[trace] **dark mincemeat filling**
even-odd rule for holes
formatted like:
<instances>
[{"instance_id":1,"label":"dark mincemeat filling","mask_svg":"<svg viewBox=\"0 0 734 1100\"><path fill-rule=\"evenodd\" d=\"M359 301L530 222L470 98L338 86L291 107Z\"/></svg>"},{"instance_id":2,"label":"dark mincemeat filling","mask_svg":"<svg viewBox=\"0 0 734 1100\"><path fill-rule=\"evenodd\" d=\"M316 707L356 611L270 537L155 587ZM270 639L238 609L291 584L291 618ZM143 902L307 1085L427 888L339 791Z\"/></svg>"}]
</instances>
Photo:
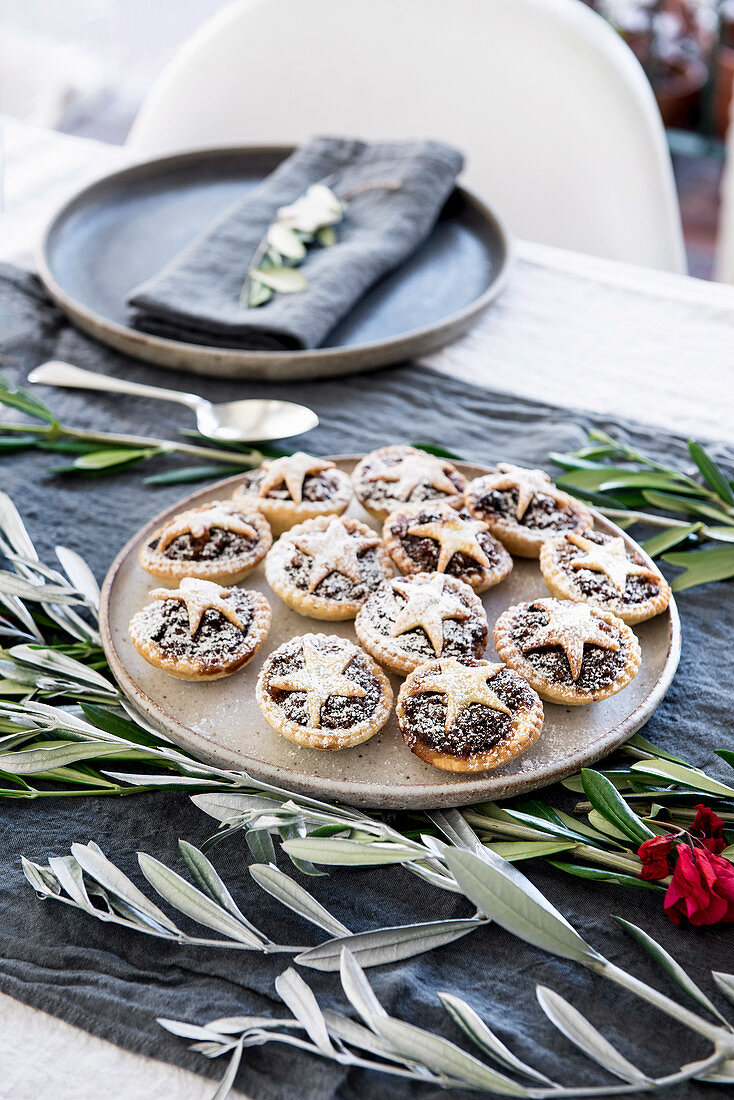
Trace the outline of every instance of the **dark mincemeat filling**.
<instances>
[{"instance_id":1,"label":"dark mincemeat filling","mask_svg":"<svg viewBox=\"0 0 734 1100\"><path fill-rule=\"evenodd\" d=\"M524 651L524 656L537 672L549 681L560 685L573 687L582 692L590 693L605 687L614 682L627 663L626 649L622 641L618 650L608 650L599 646L586 644L579 678L574 681L565 651L559 646L546 647ZM512 638L520 649L534 636L536 628L549 622L547 612L542 609L523 609L518 615L512 629Z\"/></svg>"},{"instance_id":2,"label":"dark mincemeat filling","mask_svg":"<svg viewBox=\"0 0 734 1100\"><path fill-rule=\"evenodd\" d=\"M425 631L420 626L404 632L396 636L392 636L391 629L397 618L399 612L406 602L403 597L396 594L392 599L386 598L380 602L380 608L370 607L369 619L374 629L389 639L399 649L410 656L432 658L436 656L434 649ZM441 657L481 657L487 645L488 629L486 623L473 612L467 620L449 619L443 620L443 647L441 653Z\"/></svg>"},{"instance_id":3,"label":"dark mincemeat filling","mask_svg":"<svg viewBox=\"0 0 734 1100\"><path fill-rule=\"evenodd\" d=\"M205 561L234 559L250 551L258 541L222 528L212 527L208 534L198 538L190 533L181 534L169 544L162 553L162 557L174 561ZM151 551L155 551L159 540L154 538L148 545Z\"/></svg>"},{"instance_id":4,"label":"dark mincemeat filling","mask_svg":"<svg viewBox=\"0 0 734 1100\"><path fill-rule=\"evenodd\" d=\"M658 595L660 590L659 585L653 576L631 575L627 577L624 594L620 593L605 574L587 569L575 569L571 564L575 559L583 555L584 551L568 542L559 549L558 560L560 565L574 581L582 594L609 603L614 603L622 599L627 603L638 604ZM584 537L601 544L610 540L597 532L584 531ZM637 564L645 564L634 554L631 559Z\"/></svg>"},{"instance_id":5,"label":"dark mincemeat filling","mask_svg":"<svg viewBox=\"0 0 734 1100\"><path fill-rule=\"evenodd\" d=\"M385 578L385 574L381 567L375 548L369 548L357 557L360 565L361 583L357 585L348 577L337 571L330 572L317 586L312 594L322 598L341 601L346 600L364 601L379 585ZM301 590L308 591L312 557L295 547L285 566L285 572L290 581Z\"/></svg>"},{"instance_id":6,"label":"dark mincemeat filling","mask_svg":"<svg viewBox=\"0 0 734 1100\"><path fill-rule=\"evenodd\" d=\"M513 713L512 717L482 704L473 704L463 710L454 726L447 731L445 727L446 703L444 695L428 691L407 697L405 702L406 732L412 744L421 743L434 751L464 759L487 752L502 742L510 734L513 720L518 711L532 707L535 699L534 693L508 670L503 669L489 680L490 687Z\"/></svg>"},{"instance_id":7,"label":"dark mincemeat filling","mask_svg":"<svg viewBox=\"0 0 734 1100\"><path fill-rule=\"evenodd\" d=\"M435 572L441 549L435 539L408 534L409 527L432 522L441 518L433 513L426 511L414 516L402 518L391 525L390 529L393 535L399 538L403 548L419 572ZM445 574L462 579L469 577L478 578L484 575L486 567L464 553L460 552L453 555L445 570ZM477 537L478 542L490 562L490 568L496 567L501 562L501 550L488 532L480 532Z\"/></svg>"},{"instance_id":8,"label":"dark mincemeat filling","mask_svg":"<svg viewBox=\"0 0 734 1100\"><path fill-rule=\"evenodd\" d=\"M380 700L382 692L381 685L357 655L346 667L343 674L366 690L365 696L356 698L330 696L322 706L320 716L320 727L324 729L348 729L369 719L374 712ZM280 707L283 714L289 721L305 727L309 727L309 718L306 693L268 688L272 700ZM301 653L294 651L274 656L271 667L272 678L290 675L294 670L304 667Z\"/></svg>"},{"instance_id":9,"label":"dark mincemeat filling","mask_svg":"<svg viewBox=\"0 0 734 1100\"><path fill-rule=\"evenodd\" d=\"M238 592L234 604L244 629L239 629L215 609L206 610L194 635L190 635L188 611L180 600L158 600L145 609L147 635L166 656L173 659L190 659L201 663L204 669L215 668L225 661L235 659L248 648L246 638L252 622L253 614L252 605L248 597Z\"/></svg>"},{"instance_id":10,"label":"dark mincemeat filling","mask_svg":"<svg viewBox=\"0 0 734 1100\"><path fill-rule=\"evenodd\" d=\"M336 471L325 470L312 474L307 474L303 481L302 500L310 502L322 502L333 498L339 490L340 484ZM256 470L250 472L243 481L240 491L248 496L258 497L258 487L265 475L265 471ZM268 499L292 500L284 482L282 482L271 490L266 495Z\"/></svg>"},{"instance_id":11,"label":"dark mincemeat filling","mask_svg":"<svg viewBox=\"0 0 734 1100\"><path fill-rule=\"evenodd\" d=\"M539 530L562 530L575 529L583 525L584 519L572 506L565 508L549 496L537 495L532 499L522 518L518 520L516 513L519 492L515 489L507 490L491 489L473 498L472 505L475 514L480 518L488 521L505 518L522 526Z\"/></svg>"},{"instance_id":12,"label":"dark mincemeat filling","mask_svg":"<svg viewBox=\"0 0 734 1100\"><path fill-rule=\"evenodd\" d=\"M368 480L371 474L375 473L384 468L393 467L406 456L391 456L380 459L380 467L369 466L364 468L360 480L359 490L370 502L378 504L385 501L395 500L396 482L378 480ZM415 486L411 491L405 502L417 502L436 499L447 498L450 494L442 490L437 489L427 482L422 482ZM444 468L444 473L455 486L457 495L464 494L465 480L458 472L450 468Z\"/></svg>"}]
</instances>

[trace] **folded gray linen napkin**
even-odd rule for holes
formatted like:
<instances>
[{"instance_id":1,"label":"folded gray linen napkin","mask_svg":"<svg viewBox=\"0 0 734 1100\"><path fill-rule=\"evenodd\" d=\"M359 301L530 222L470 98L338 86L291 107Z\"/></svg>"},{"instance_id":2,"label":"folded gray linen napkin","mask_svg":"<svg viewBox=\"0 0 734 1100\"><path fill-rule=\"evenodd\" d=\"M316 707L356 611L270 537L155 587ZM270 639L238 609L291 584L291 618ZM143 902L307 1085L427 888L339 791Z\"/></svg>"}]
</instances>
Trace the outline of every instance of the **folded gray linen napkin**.
<instances>
[{"instance_id":1,"label":"folded gray linen napkin","mask_svg":"<svg viewBox=\"0 0 734 1100\"><path fill-rule=\"evenodd\" d=\"M459 151L433 141L369 144L351 139L315 138L288 157L273 173L146 282L133 289L127 299L132 323L140 329L176 340L241 349L280 350L317 348L332 328L352 308L368 288L410 256L428 236L464 164ZM240 292L254 256L281 206L291 204L316 182L326 182L340 197L351 193L342 222L336 227L337 243L327 248L312 247L300 268L307 281L307 288L295 294L277 294L265 305L250 309L240 305ZM400 183L399 189L355 190L372 182Z\"/></svg>"}]
</instances>

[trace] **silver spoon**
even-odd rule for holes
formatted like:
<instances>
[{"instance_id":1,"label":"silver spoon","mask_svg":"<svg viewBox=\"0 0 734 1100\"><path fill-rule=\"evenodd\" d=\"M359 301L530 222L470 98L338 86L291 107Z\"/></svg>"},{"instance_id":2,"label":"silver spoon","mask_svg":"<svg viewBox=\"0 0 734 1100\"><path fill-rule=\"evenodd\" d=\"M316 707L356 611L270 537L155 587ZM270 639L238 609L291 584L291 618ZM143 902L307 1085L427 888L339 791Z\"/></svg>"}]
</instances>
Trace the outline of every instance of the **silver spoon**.
<instances>
[{"instance_id":1,"label":"silver spoon","mask_svg":"<svg viewBox=\"0 0 734 1100\"><path fill-rule=\"evenodd\" d=\"M248 442L281 439L305 433L318 425L319 419L314 411L305 406L287 401L271 399L250 399L214 404L197 395L138 383L89 371L62 361L52 360L41 365L31 372L27 380L32 383L143 396L184 404L195 413L198 430L205 436L225 442Z\"/></svg>"}]
</instances>

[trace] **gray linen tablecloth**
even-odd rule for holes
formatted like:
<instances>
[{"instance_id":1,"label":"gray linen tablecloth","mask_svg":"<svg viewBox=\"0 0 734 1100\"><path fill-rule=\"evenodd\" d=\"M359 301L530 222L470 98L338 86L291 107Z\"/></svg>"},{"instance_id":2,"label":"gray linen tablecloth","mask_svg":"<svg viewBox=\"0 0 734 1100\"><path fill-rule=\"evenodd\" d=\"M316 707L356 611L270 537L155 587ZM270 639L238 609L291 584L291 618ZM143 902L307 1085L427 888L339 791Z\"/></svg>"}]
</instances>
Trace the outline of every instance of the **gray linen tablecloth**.
<instances>
[{"instance_id":1,"label":"gray linen tablecloth","mask_svg":"<svg viewBox=\"0 0 734 1100\"><path fill-rule=\"evenodd\" d=\"M128 1048L209 1073L222 1072L155 1025L156 1015L199 1021L233 1013L283 1014L272 985L284 962L255 955L185 949L94 922L76 911L37 901L21 875L20 854L39 861L68 852L71 842L93 839L138 882L134 852L145 849L179 870L178 837L200 844L213 826L182 794L159 794L112 800L0 801L0 990ZM554 960L493 926L418 959L370 971L370 978L389 1012L462 1041L438 1005L437 991L450 990L465 998L518 1054L563 1083L598 1083L601 1075L550 1026L534 999L536 982L555 988L588 1015L626 1055L652 1073L666 1071L705 1049L692 1035L578 967ZM368 449L389 441L432 440L477 461L504 459L547 465L548 451L579 446L593 423L669 461L686 461L685 440L613 418L593 417L488 392L409 365L349 380L283 385L282 395L314 405L321 417L320 428L293 444L322 453ZM59 541L83 553L101 579L117 549L147 517L181 496L182 488L146 489L139 470L104 479L77 479L49 474L58 457L29 452L2 459L0 484L13 496L42 555L50 561ZM727 585L713 585L681 595L683 654L676 682L644 732L652 741L731 781L731 771L712 754L715 747L731 746L731 714L734 691L734 603ZM587 937L612 960L664 989L667 981L609 918L613 912L639 924L664 943L710 994L710 969L733 970L732 926L706 930L674 929L662 913L661 896L575 880L539 863L524 866L532 879ZM0 351L3 371L18 382L45 357L61 357L92 368L188 389L190 379L133 363L95 344L72 328L48 301L34 278L9 269L0 272ZM257 1100L379 1100L387 1094L425 1100L446 1094L321 1061L286 1048L268 1047L247 1051L237 1084ZM335 870L327 877L308 881L309 889L353 928L469 914L468 902L423 884L403 870ZM62 391L44 394L64 421L78 425L157 435L163 430L160 406L140 400ZM214 861L245 911L256 906L258 923L285 942L316 942L319 935L260 892L247 875L245 844L237 835L213 850ZM205 395L217 400L268 393L268 386L197 380ZM323 1004L345 1008L336 975L306 974ZM185 413L171 409L164 418L168 435L185 424ZM713 1095L710 1087L690 1085L684 1094L695 1100ZM718 456L734 466L733 449L721 445ZM114 1089L114 1082L100 1082L101 1092Z\"/></svg>"}]
</instances>

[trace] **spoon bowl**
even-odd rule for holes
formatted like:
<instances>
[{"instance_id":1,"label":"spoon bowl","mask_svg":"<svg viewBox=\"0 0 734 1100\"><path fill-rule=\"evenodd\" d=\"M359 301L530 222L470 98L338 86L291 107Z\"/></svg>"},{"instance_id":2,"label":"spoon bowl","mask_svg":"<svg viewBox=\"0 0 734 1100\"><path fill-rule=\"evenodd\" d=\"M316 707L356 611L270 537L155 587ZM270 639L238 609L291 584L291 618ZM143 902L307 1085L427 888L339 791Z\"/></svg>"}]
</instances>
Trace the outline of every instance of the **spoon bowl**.
<instances>
[{"instance_id":1,"label":"spoon bowl","mask_svg":"<svg viewBox=\"0 0 734 1100\"><path fill-rule=\"evenodd\" d=\"M319 421L317 414L308 407L296 403L275 399L247 399L215 404L198 395L139 383L86 370L62 361L51 360L33 370L27 379L30 383L121 393L169 401L184 404L195 413L198 431L212 440L248 443L282 439L305 433L316 427Z\"/></svg>"},{"instance_id":2,"label":"spoon bowl","mask_svg":"<svg viewBox=\"0 0 734 1100\"><path fill-rule=\"evenodd\" d=\"M313 411L302 405L274 399L247 399L218 404L204 402L196 408L197 429L205 436L227 442L247 442L280 439L302 434L317 426L319 418Z\"/></svg>"}]
</instances>

